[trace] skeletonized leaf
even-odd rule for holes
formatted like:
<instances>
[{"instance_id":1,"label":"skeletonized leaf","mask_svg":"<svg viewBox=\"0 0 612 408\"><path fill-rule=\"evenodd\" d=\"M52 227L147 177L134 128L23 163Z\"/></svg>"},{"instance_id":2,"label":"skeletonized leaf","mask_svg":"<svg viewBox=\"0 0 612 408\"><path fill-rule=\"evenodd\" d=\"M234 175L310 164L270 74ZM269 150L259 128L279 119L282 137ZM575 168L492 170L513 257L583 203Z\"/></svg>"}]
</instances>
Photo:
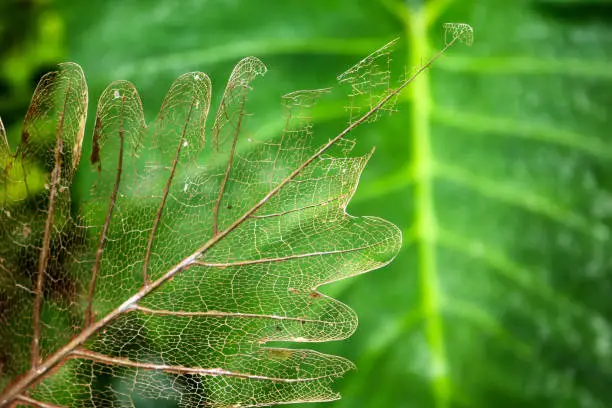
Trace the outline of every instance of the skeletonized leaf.
<instances>
[{"instance_id":1,"label":"skeletonized leaf","mask_svg":"<svg viewBox=\"0 0 612 408\"><path fill-rule=\"evenodd\" d=\"M0 359L3 363L1 384L5 384L7 377L18 375L35 366L60 344L68 340L74 332L66 329L75 319L73 304L78 301L78 283L64 266L70 251L79 245L80 238L70 214L70 187L73 175L80 160L87 106L87 88L81 68L75 64L62 64L57 71L46 74L36 88L23 124L21 143L15 155L9 154L8 143L1 153L2 175L0 182L2 209L0 213L0 302L3 306L0 310Z\"/></svg>"},{"instance_id":2,"label":"skeletonized leaf","mask_svg":"<svg viewBox=\"0 0 612 408\"><path fill-rule=\"evenodd\" d=\"M310 109L327 90L301 91L284 96L287 127L273 140L258 140L248 121L247 98L252 80L266 72L260 60L250 57L239 62L230 76L212 128L212 144L205 144L205 127L211 99L210 79L200 71L183 75L173 83L151 128L145 126L140 98L130 82L112 82L98 102L91 159L97 180L89 203L79 216L71 214L67 189L80 155L86 101L82 76L76 65L65 65L60 72L43 77L25 121L19 158L33 160L51 128L56 130L52 153L43 149L41 157L53 157L51 175L39 208L43 221L34 227L32 248L39 249L38 275L27 280L18 264L24 259L14 227L24 225L20 218L3 223L3 247L17 255L2 264L2 285L20 293L0 298L10 306L2 314L3 322L28 321L28 325L12 328L5 338L32 337L35 341L44 322L45 334L69 326L50 354L31 341L30 371L25 350L18 351L22 361L9 361L1 376L23 373L0 396L0 405L17 401L36 406L133 406L136 398L170 399L185 407L251 407L307 401L326 401L339 398L330 385L354 365L345 359L305 349L289 349L265 346L273 341L316 342L344 339L353 333L358 322L351 308L317 291L321 285L379 268L391 261L401 247L401 234L394 225L375 217L352 217L345 212L370 155L359 157L325 155L355 127L371 119L411 81L377 95L368 112L322 146L311 146ZM50 259L72 287L69 295L44 285ZM37 306L51 308L57 303L65 306L54 320L37 313ZM32 311L18 296L33 302L34 318L22 318ZM199 154L206 145L213 151L203 163ZM110 385L100 385L107 375L114 379ZM238 150L245 137L250 149ZM12 202L2 208L8 215Z\"/></svg>"}]
</instances>

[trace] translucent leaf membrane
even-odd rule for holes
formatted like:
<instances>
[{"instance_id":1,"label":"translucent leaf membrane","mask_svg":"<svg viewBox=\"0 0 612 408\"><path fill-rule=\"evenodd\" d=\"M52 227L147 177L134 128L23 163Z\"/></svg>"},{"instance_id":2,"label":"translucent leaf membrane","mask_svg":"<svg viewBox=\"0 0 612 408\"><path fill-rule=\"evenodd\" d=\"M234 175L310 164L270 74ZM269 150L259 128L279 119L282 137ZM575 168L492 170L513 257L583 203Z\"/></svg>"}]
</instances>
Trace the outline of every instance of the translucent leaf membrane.
<instances>
[{"instance_id":1,"label":"translucent leaf membrane","mask_svg":"<svg viewBox=\"0 0 612 408\"><path fill-rule=\"evenodd\" d=\"M470 25L463 23L444 23L443 25L445 33L445 41L447 44L452 41L458 40L470 46L473 44L474 38L474 34L473 29Z\"/></svg>"},{"instance_id":2,"label":"translucent leaf membrane","mask_svg":"<svg viewBox=\"0 0 612 408\"><path fill-rule=\"evenodd\" d=\"M89 235L89 246L97 249L86 255L81 264L82 275L91 277L87 295L87 310L84 323L89 324L95 319L94 310L101 308L98 303L94 309L94 299L103 298L100 294L99 281L101 268L111 272L114 264L108 261L103 255L109 241L127 246L125 252L139 241L122 240L122 231L110 228L112 219L127 220L134 216L124 211L128 209L122 204L139 191L129 189L138 185L138 155L143 149L142 142L146 129L142 106L138 93L131 83L124 81L116 81L107 87L99 99L92 146L91 162L97 175L96 182L92 189L92 198L87 215L90 225L94 226ZM102 287L102 291L107 289Z\"/></svg>"},{"instance_id":3,"label":"translucent leaf membrane","mask_svg":"<svg viewBox=\"0 0 612 408\"><path fill-rule=\"evenodd\" d=\"M210 81L204 73L189 73L177 78L163 102L157 119L150 129L145 128L140 98L131 84L125 83L111 84L103 94L98 110L97 121L100 139L123 145L123 149L100 149L102 171L100 176L109 179L98 184L107 190L95 192L99 199L90 205L91 214L97 215L89 223L99 225L97 234L92 234L92 245L99 242L103 233L103 254L98 261L97 278L92 298L93 308L98 314L107 313L118 306L144 284L145 277L169 267L189 250L195 250L206 235L187 237L177 232L167 231L165 223L193 222L192 227L203 226L196 221L201 210L186 214L174 205L179 200L185 200L194 193L174 178L195 163L193 159L203 145L205 119L210 105ZM115 200L108 199L117 182L118 151L123 153L122 167ZM95 269L95 260L90 258L86 268ZM111 217L107 219L111 200L114 208ZM142 161L137 158L139 154L145 157Z\"/></svg>"},{"instance_id":4,"label":"translucent leaf membrane","mask_svg":"<svg viewBox=\"0 0 612 408\"><path fill-rule=\"evenodd\" d=\"M74 311L81 287L80 282L65 265L72 261L70 252L82 244L82 234L70 214L70 188L72 177L80 159L87 105L87 88L80 66L73 64L62 64L57 71L44 75L34 93L24 121L21 142L15 154L10 152L3 126L0 127L0 386L5 385L11 377L21 374L41 360L75 333L73 326L77 320Z\"/></svg>"},{"instance_id":5,"label":"translucent leaf membrane","mask_svg":"<svg viewBox=\"0 0 612 408\"><path fill-rule=\"evenodd\" d=\"M352 123L377 105L383 98L391 93L396 88L392 86L391 77L391 54L399 40L395 39L371 54L343 73L337 78L340 83L348 88L349 104L346 108L349 114L349 123ZM394 112L395 103L397 98L377 110L368 120L371 122L376 121L382 114Z\"/></svg>"},{"instance_id":6,"label":"translucent leaf membrane","mask_svg":"<svg viewBox=\"0 0 612 408\"><path fill-rule=\"evenodd\" d=\"M70 361L60 369L57 375L72 379L76 385L67 390L59 384L45 382L37 390L37 398L63 406L76 399L88 402L88 405L111 407L127 407L145 404L170 404L185 408L214 406L229 407L252 407L269 406L293 402L318 402L338 399L339 395L330 389L332 382L354 367L351 363L344 359L311 351L280 349L264 349L242 359L240 364L241 368L248 369L251 365L266 366L266 372L278 379L262 380L250 380L234 376L217 368L214 374L177 374L159 369L127 367L116 364L103 364L81 359ZM115 379L111 384L100 385L99 377ZM291 381L281 381L280 378L295 378ZM95 384L99 386L92 390L89 384Z\"/></svg>"},{"instance_id":7,"label":"translucent leaf membrane","mask_svg":"<svg viewBox=\"0 0 612 408\"><path fill-rule=\"evenodd\" d=\"M309 110L328 90L297 91L282 98L287 122L283 131L273 140L258 140L248 119L247 101L252 81L267 71L259 59L250 57L239 62L230 76L212 128L211 143L206 145L205 128L211 100L211 82L204 73L194 72L179 77L170 87L154 124L145 126L141 101L133 85L124 81L113 82L103 93L98 104L90 159L97 178L88 203L79 218L79 245L52 248L54 254L70 253L61 259L63 270L75 277L74 298L67 308L74 331L65 332L74 339L42 363L37 370L53 372L40 381L33 369L17 384L25 388L11 398L30 404L42 403L57 406L132 406L144 398L173 400L181 406L244 407L337 399L331 383L354 366L345 359L307 350L292 350L264 347L270 341L317 342L344 339L354 332L358 319L349 307L318 292L318 286L387 265L400 249L401 237L398 228L378 218L349 216L345 210L369 157L333 157L311 144L312 128ZM53 123L27 118L22 152L31 151L29 141L43 138L35 132L39 125L62 130L62 115L57 116ZM8 299L11 318L26 322L20 335L28 337L32 331L31 304ZM78 159L76 148L58 163L68 178ZM18 351L26 363L10 364L9 375L27 372L28 348ZM3 272L3 287L15 287L19 277ZM13 251L16 241L7 235L4 240ZM64 94L71 96L76 87L64 85ZM66 141L80 147L80 139L75 136ZM51 205L46 192L39 205ZM205 145L213 153L199 156ZM19 271L16 260L8 271ZM50 328L65 327L49 320ZM240 143L248 143L248 149L236 149ZM61 212L69 224L70 211ZM43 207L38 210L45 216L50 212ZM71 127L83 121L70 119Z\"/></svg>"}]
</instances>

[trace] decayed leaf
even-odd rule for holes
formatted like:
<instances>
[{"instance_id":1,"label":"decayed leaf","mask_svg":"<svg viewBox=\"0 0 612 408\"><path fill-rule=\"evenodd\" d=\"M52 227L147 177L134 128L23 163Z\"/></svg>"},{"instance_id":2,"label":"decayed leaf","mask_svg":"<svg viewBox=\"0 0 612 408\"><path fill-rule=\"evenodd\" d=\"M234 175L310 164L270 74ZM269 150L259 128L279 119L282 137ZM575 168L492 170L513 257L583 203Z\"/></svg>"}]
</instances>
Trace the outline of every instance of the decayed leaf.
<instances>
[{"instance_id":1,"label":"decayed leaf","mask_svg":"<svg viewBox=\"0 0 612 408\"><path fill-rule=\"evenodd\" d=\"M312 351L264 347L270 341L319 342L346 338L355 330L357 319L349 307L318 292L318 286L384 266L399 252L401 237L398 228L378 218L349 216L345 211L368 157L350 157L349 131L376 116L414 77L367 100L361 117L351 117L351 125L318 149L309 145L311 130L308 111L325 90L295 92L283 98L288 124L277 140L259 140L249 135L246 102L252 81L267 71L262 62L252 57L240 61L232 71L212 128L212 143L205 145L205 126L211 99L210 78L198 71L180 76L170 88L154 124L147 129L139 96L130 82L112 82L99 99L90 158L98 179L92 191L92 201L78 214L70 203L69 187L80 157L87 102L86 83L78 65L63 64L59 71L45 76L35 92L24 125L21 145L14 156L2 142L2 195L0 267L1 337L0 371L4 390L0 405L22 404L42 407L73 406L132 406L138 398L172 399L185 406L240 407L336 399L330 384L353 366L342 358ZM362 93L363 85L356 86L387 52L385 47L341 77ZM203 147L213 150L211 163L198 160ZM340 158L327 154L337 143L344 145ZM243 151L236 148L241 137L253 146ZM443 51L465 34L460 28ZM422 66L415 76L434 61Z\"/></svg>"}]
</instances>

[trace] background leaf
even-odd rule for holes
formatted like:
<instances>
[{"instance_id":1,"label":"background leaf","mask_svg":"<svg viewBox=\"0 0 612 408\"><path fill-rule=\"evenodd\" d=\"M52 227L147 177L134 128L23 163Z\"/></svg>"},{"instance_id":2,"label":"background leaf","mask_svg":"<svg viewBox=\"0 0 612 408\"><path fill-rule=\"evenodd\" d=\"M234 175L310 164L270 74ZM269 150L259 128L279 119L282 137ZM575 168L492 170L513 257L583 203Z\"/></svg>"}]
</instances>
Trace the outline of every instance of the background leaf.
<instances>
[{"instance_id":1,"label":"background leaf","mask_svg":"<svg viewBox=\"0 0 612 408\"><path fill-rule=\"evenodd\" d=\"M354 214L376 213L403 227L405 246L395 263L383 272L324 289L355 308L362 324L350 341L320 348L352 359L359 368L339 388L344 398L333 405L347 407L556 406L604 407L611 398L612 361L610 227L611 204L609 111L612 100L612 27L608 2L515 0L506 2L465 0L399 1L391 0L233 1L68 1L55 3L67 28L67 58L82 63L93 95L98 95L105 84L117 78L132 80L141 91L148 119L176 75L196 69L221 79L243 55L259 55L271 69L251 98L261 133L280 129L278 96L294 89L330 86L334 77L364 55L399 35L402 41L395 63L412 68L442 45L441 22L464 21L475 27L476 41L472 48L456 47L406 91L396 115L360 131L358 148L378 147L349 211ZM333 102L320 104L317 134L325 138L343 125L343 109ZM223 82L216 80L213 95L220 96Z\"/></svg>"}]
</instances>

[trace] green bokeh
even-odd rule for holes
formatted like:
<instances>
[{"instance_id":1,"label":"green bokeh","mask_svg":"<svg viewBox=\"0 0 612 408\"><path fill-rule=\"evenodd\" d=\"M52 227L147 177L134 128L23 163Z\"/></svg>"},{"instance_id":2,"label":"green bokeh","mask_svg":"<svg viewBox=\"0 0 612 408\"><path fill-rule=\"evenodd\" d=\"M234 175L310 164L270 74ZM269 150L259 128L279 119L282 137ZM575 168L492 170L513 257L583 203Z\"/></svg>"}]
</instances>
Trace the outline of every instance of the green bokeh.
<instances>
[{"instance_id":1,"label":"green bokeh","mask_svg":"<svg viewBox=\"0 0 612 408\"><path fill-rule=\"evenodd\" d=\"M395 56L398 77L404 67L413 68L443 46L442 22L469 22L475 29L474 47L455 47L403 94L397 114L365 127L357 134L360 152L377 147L349 209L352 214L382 216L404 230L404 249L393 264L372 274L345 281L323 290L354 308L360 317L359 331L347 341L315 345L316 349L347 357L359 367L338 385L344 399L329 405L336 407L607 407L612 399L612 270L610 232L612 209L612 156L611 135L612 79L612 6L608 2L512 0L436 0L432 1L354 0L113 1L109 0L34 2L10 2L0 8L0 109L12 139L37 75L53 63L68 59L82 64L91 91L90 118L101 90L113 79L130 79L141 92L147 118L151 120L173 78L187 71L201 70L210 73L217 102L231 68L242 56L257 55L268 65L269 73L257 85L249 106L263 126L273 128L280 118L279 96L296 89L332 86L336 75L371 51L397 36L402 40ZM345 124L336 90L320 110L322 119L314 131L324 141ZM78 187L84 195L91 181L81 176Z\"/></svg>"}]
</instances>

